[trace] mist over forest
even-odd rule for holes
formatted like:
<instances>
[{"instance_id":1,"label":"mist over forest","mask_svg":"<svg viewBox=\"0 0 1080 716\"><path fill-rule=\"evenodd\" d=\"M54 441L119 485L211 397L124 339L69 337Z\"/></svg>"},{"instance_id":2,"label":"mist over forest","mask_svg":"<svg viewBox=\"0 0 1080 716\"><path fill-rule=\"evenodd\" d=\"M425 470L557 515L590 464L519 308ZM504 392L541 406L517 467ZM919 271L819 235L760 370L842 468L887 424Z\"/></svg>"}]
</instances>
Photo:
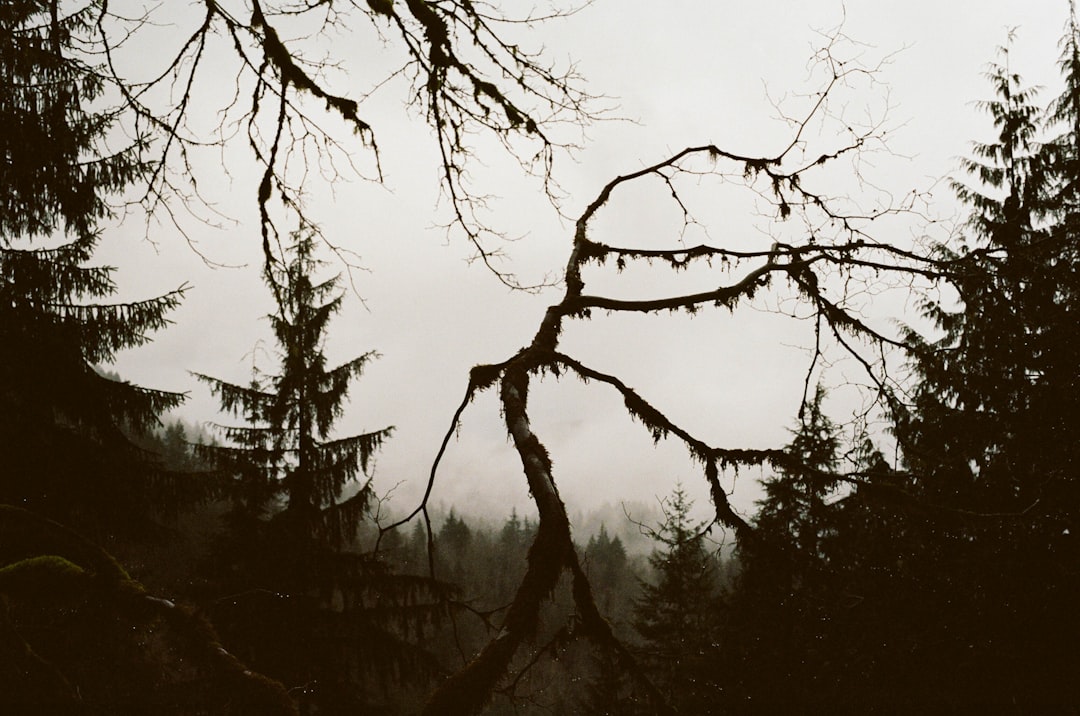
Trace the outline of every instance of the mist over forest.
<instances>
[{"instance_id":1,"label":"mist over forest","mask_svg":"<svg viewBox=\"0 0 1080 716\"><path fill-rule=\"evenodd\" d=\"M0 713L24 714L385 715L1075 713L1080 704L1080 440L1080 200L1080 23L1073 3L1055 3L1056 59L1007 28L984 58L974 105L942 88L960 57L933 57L930 73L898 70L903 52L864 41L850 28L873 21L900 45L973 31L1003 8L992 2L968 25L913 21L903 8L753 9L777 23L767 43L716 8L658 10L651 2L545 2L513 8L464 0L207 0L185 5L134 0L10 0L0 7ZM909 147L889 73L909 77L935 104L921 142L957 157L948 175ZM603 61L622 35L669 60L671 69ZM800 78L744 95L773 46ZM622 77L632 94L615 98L573 59L575 43L603 78ZM800 36L791 25L820 11L823 22ZM953 132L969 114L980 128L962 141ZM697 137L696 122L715 123L715 136Z\"/></svg>"}]
</instances>

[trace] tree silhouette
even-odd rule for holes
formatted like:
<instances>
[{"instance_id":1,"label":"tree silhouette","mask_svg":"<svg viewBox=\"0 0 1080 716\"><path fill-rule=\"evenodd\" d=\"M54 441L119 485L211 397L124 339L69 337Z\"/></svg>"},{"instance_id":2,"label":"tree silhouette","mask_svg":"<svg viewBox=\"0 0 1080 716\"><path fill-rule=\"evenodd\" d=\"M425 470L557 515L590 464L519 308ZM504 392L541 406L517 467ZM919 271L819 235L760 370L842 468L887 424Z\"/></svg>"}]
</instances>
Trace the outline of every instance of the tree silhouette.
<instances>
[{"instance_id":1,"label":"tree silhouette","mask_svg":"<svg viewBox=\"0 0 1080 716\"><path fill-rule=\"evenodd\" d=\"M558 70L502 35L544 19L533 14L516 19L470 3L450 5L423 0L379 3L323 2L311 6L259 1L241 11L215 0L177 11L163 6L129 18L100 0L65 3L8 2L0 11L4 93L0 100L0 120L5 138L3 236L4 302L31 304L43 314L33 318L24 304L17 320L6 321L4 376L5 437L19 442L22 410L31 406L60 424L64 439L109 406L131 425L107 425L82 439L119 441L124 429L140 430L180 397L109 382L94 375L93 366L162 324L179 295L114 307L84 305L77 300L108 295L108 269L86 269L97 220L107 213L105 194L141 186L118 199L180 224L178 205L200 212L204 148L222 149L239 126L260 176L250 193L259 210L267 272L283 265L283 217L305 213L309 161L318 158L331 181L340 169L382 180L374 128L361 117L361 102L334 89L335 62L314 60L323 40L343 29L370 31L370 40L386 40L399 51L398 66L371 78L370 87L402 77L410 105L421 109L434 129L444 187L450 198L451 221L475 246L478 256L510 286L517 280L494 265L497 233L482 222L483 197L473 193L465 179L472 135L481 129L538 172L552 197L551 165L558 148L572 142L551 129L588 120L590 97L580 89L573 68ZM275 444L238 441L235 447L249 447L243 478L230 482L233 517L259 531L259 519L276 510L275 496L288 500L276 523L298 534L314 528L318 549L347 541L369 494L363 488L351 499L338 500L350 460L375 447L373 438L333 446L309 439L328 418L323 414L297 414L304 468L281 471L284 494L263 468L282 468ZM60 451L47 456L49 480L37 481L14 468L38 466L29 460L13 463L10 500L32 500L51 515L75 515L99 534L138 523L153 496L155 510L176 506L182 485L166 484L158 470L146 468L134 476L118 463L77 466L99 471L120 485L80 483L69 493L50 480L73 464L59 464ZM50 348L69 340L76 327L88 338L80 363L68 354L84 378L53 383L72 404L48 407L44 395L28 400L7 388L37 380L30 367L54 368L59 353L28 355L27 330L63 323L47 341ZM16 233L37 240L58 228L80 242L71 247L17 250L10 243ZM369 151L370 172L353 166L352 148L336 135L341 128L355 133ZM161 15L183 27L172 53L152 37ZM60 438L29 427L21 449L52 450ZM235 76L237 93L222 106L208 101L223 74ZM197 108L208 108L217 131L201 132ZM148 36L162 54L147 55L140 40ZM255 400L249 418L283 418L261 414ZM97 114L81 113L82 103L92 102ZM324 573L342 574L338 558ZM363 567L372 576L382 568L374 562ZM153 478L154 491L143 490L145 478ZM344 572L361 570L359 557ZM158 68L149 67L156 57L166 57ZM47 272L54 287L38 281ZM310 22L321 29L304 36ZM332 245L346 261L350 253Z\"/></svg>"},{"instance_id":2,"label":"tree silhouette","mask_svg":"<svg viewBox=\"0 0 1080 716\"><path fill-rule=\"evenodd\" d=\"M559 349L564 328L601 312L626 314L695 313L716 307L733 311L766 294L789 301L792 318L813 328L807 371L808 384L829 351L846 355L863 370L873 398L887 405L897 400L888 352L906 347L901 336L883 332L863 318L858 288L881 280L936 280L943 276L948 263L915 250L874 239L873 226L913 211L916 193L899 205L883 204L870 211L859 209L850 197L839 198L813 187L837 166L882 142L885 131L877 119L858 127L831 112L844 92L862 82L873 83L877 69L859 65L848 53L844 37L839 32L828 39L816 58L821 87L809 95L804 114L787 117L792 132L774 154L744 155L713 144L688 147L659 162L608 181L576 221L564 275L565 294L548 308L530 344L504 361L475 367L443 446L454 436L460 416L479 392L498 389L504 419L539 514L539 527L528 556L528 569L505 616L501 633L465 668L449 679L431 696L426 714L465 714L479 711L519 647L534 634L539 606L567 571L571 576L578 620L570 638L587 638L610 650L647 699L662 705L663 698L599 612L570 534L569 522L546 447L531 426L528 407L530 382L541 376L568 376L615 391L622 399L630 417L643 425L653 440L678 440L701 466L718 524L733 531L741 542L755 539L753 526L733 509L721 478L742 467L797 468L801 461L782 448L758 449L724 448L691 432L617 376L586 364ZM595 221L615 194L651 181L672 199L688 225L694 221L691 198L712 178L718 187L740 186L772 206L776 235L770 246L737 248L708 244L662 248L608 245L594 237ZM613 297L588 293L590 271L598 271L607 263L618 269L639 261L680 271L691 264L711 266L717 288L655 298ZM826 478L859 488L865 498L911 499L894 484L877 481L867 471L854 467ZM430 478L438 477L438 458Z\"/></svg>"},{"instance_id":3,"label":"tree silhouette","mask_svg":"<svg viewBox=\"0 0 1080 716\"><path fill-rule=\"evenodd\" d=\"M107 201L144 176L138 141L116 152L105 143L115 132L115 116L98 108L104 91L100 76L80 51L78 39L93 27L87 13L61 15L56 4L17 1L0 7L0 268L0 445L5 460L0 475L0 624L0 702L7 712L122 713L151 710L157 713L234 712L230 705L237 698L268 714L296 713L281 686L252 671L221 645L211 625L191 609L152 595L95 542L128 549L136 538L161 537L161 520L210 495L213 486L203 477L166 470L156 456L139 445L159 426L159 414L181 402L183 395L130 385L102 368L118 351L146 343L150 332L164 327L183 290L141 302L103 303L115 292L111 268L91 265L101 220L111 212Z\"/></svg>"},{"instance_id":4,"label":"tree silhouette","mask_svg":"<svg viewBox=\"0 0 1080 716\"><path fill-rule=\"evenodd\" d=\"M622 615L615 613L614 608L616 602L629 588L627 577L628 558L626 550L619 536L611 537L602 522L599 532L590 538L585 548L586 570L596 592L599 605L610 620L617 622Z\"/></svg>"},{"instance_id":5,"label":"tree silhouette","mask_svg":"<svg viewBox=\"0 0 1080 716\"><path fill-rule=\"evenodd\" d=\"M299 688L299 702L303 713L365 707L379 699L370 687L373 673L385 681L392 673L417 679L433 670L432 659L404 638L446 611L445 585L425 577L396 575L378 554L363 553L353 545L373 495L370 479L361 481L381 443L392 433L392 427L350 437L336 437L332 431L344 408L349 386L376 354L369 352L335 367L328 367L323 348L329 323L341 304L336 277L319 281L314 232L302 230L294 233L288 264L267 270L266 280L278 300L277 311L270 318L279 349L280 371L259 376L247 387L199 374L219 398L223 408L254 423L224 428L227 445L202 445L200 453L232 477L232 507L227 530L213 557L211 615L225 636L267 673Z\"/></svg>"},{"instance_id":6,"label":"tree silhouette","mask_svg":"<svg viewBox=\"0 0 1080 716\"><path fill-rule=\"evenodd\" d=\"M653 572L653 581L642 581L640 595L635 605L634 627L642 638L641 652L654 680L664 691L670 704L681 713L709 714L719 707L716 681L719 650L719 628L722 612L719 591L717 562L705 545L704 525L690 519L691 502L680 484L663 503L664 520L652 534L657 547L648 559Z\"/></svg>"},{"instance_id":7,"label":"tree silhouette","mask_svg":"<svg viewBox=\"0 0 1080 716\"><path fill-rule=\"evenodd\" d=\"M248 192L259 211L262 245L268 264L277 260L288 233L280 229L298 212L317 227L306 200L315 181L357 177L382 182L378 123L364 115L375 91L397 91L410 121L418 110L433 130L440 178L449 201L449 222L475 247L476 255L510 286L517 281L497 264L500 233L483 220L487 197L470 187L467 170L479 144L476 136L492 138L528 171L538 174L552 199L557 195L551 171L556 154L580 141L573 131L601 112L571 65L559 66L539 51L531 51L519 31L575 13L575 5L551 3L547 12L527 10L520 14L470 2L443 3L430 0L332 0L299 4L286 0L258 0L243 6L228 0L207 0L182 8L162 6L128 14L101 0L84 0L71 4L50 0L42 8L61 24L78 17L72 35L87 56L104 59L93 80L110 88L108 113L120 119L140 150L147 170L141 195L132 198L150 213L175 222L184 233L183 209L204 220L216 221L220 214L205 193L206 178L220 174L221 149L241 144L259 178ZM237 88L223 100L217 90L224 76ZM348 264L352 249L328 242ZM163 22L175 28L165 37L156 30ZM379 49L374 56L354 52L357 47ZM154 43L155 53L145 53L146 41Z\"/></svg>"},{"instance_id":8,"label":"tree silhouette","mask_svg":"<svg viewBox=\"0 0 1080 716\"><path fill-rule=\"evenodd\" d=\"M4 188L0 211L0 449L5 453L5 469L0 484L0 501L71 523L100 541L118 534L150 533L155 521L206 495L206 485L169 474L131 438L158 426L158 415L182 402L181 394L143 388L104 374L103 368L119 351L146 343L150 333L166 326L168 312L179 303L183 288L142 302L104 303L115 291L111 268L90 265L109 198L140 178L144 170L135 147L109 153L103 143L115 124L108 113L90 110L103 90L95 71L77 58L73 37L87 30L88 18L80 14L58 19L39 3L13 1L0 12L0 155L0 183Z\"/></svg>"},{"instance_id":9,"label":"tree silhouette","mask_svg":"<svg viewBox=\"0 0 1080 716\"><path fill-rule=\"evenodd\" d=\"M912 599L936 613L923 627L933 648L916 652L928 673L949 663L957 677L939 687L936 698L967 702L1048 704L1075 700L1076 694L1062 675L1077 663L1066 646L1080 631L1070 604L1080 592L1072 535L1077 525L1076 446L1063 436L1075 433L1078 403L1076 374L1080 361L1075 335L1077 261L1074 214L1075 126L1069 107L1076 107L1075 50L1077 39L1074 15L1062 43L1066 89L1048 117L1012 66L1008 44L986 74L995 96L979 106L989 114L998 133L994 141L974 144L973 157L962 163L968 180L953 183L959 197L970 209L964 255L943 246L938 251L954 264L947 278L962 303L958 309L931 299L922 307L943 335L930 342L910 331L908 339L920 348L914 363L919 376L911 411L898 411L896 432L911 479L907 488L926 501L982 518L954 520L947 524L910 520L903 525L924 556L910 564L911 581L920 586ZM1039 139L1056 125L1069 128L1044 145Z\"/></svg>"},{"instance_id":10,"label":"tree silhouette","mask_svg":"<svg viewBox=\"0 0 1080 716\"><path fill-rule=\"evenodd\" d=\"M825 390L820 384L806 406L787 450L792 462L763 481L765 493L754 519L755 539L738 543L738 576L728 597L719 671L728 708L754 713L794 709L827 711L840 699L826 679L847 666L833 665L842 658L831 651L836 623L844 622L849 556L843 553L849 518L845 513L845 500L859 501L857 491L846 496L831 476L838 471L845 451L839 428L824 412ZM855 463L870 469L869 458Z\"/></svg>"},{"instance_id":11,"label":"tree silhouette","mask_svg":"<svg viewBox=\"0 0 1080 716\"><path fill-rule=\"evenodd\" d=\"M225 437L235 445L203 446L202 453L227 465L237 462L234 508L254 516L282 509L275 519L289 524L297 536L338 549L351 540L371 497L371 482L358 483L362 471L366 472L374 454L393 431L392 427L343 439L331 436L335 421L342 415L350 383L361 375L366 364L377 355L371 351L333 368L326 366L324 343L329 321L341 306L341 295L335 295L338 277L319 282L313 277L320 264L314 257L314 233L308 229L294 233L289 263L281 268L269 267L266 278L278 301L278 311L269 317L280 353L280 373L256 378L248 387L198 374L220 400L224 410L250 419L254 424L225 429ZM355 489L348 497L345 489Z\"/></svg>"}]
</instances>

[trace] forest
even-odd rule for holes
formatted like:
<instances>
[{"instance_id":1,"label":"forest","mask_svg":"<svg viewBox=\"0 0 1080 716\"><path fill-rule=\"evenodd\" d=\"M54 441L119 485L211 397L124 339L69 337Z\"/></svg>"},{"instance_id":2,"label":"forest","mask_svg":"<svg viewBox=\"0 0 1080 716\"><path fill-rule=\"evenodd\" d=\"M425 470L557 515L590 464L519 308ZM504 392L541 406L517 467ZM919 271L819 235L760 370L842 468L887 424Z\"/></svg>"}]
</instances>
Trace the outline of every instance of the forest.
<instances>
[{"instance_id":1,"label":"forest","mask_svg":"<svg viewBox=\"0 0 1080 716\"><path fill-rule=\"evenodd\" d=\"M8 0L0 14L0 713L235 715L1076 713L1080 696L1080 443L1070 427L1080 413L1080 24L1071 2L1063 10L1055 92L1027 85L1014 58L1012 32L987 64L979 110L987 131L965 148L948 189L964 216L948 235L892 231L894 220L922 221L923 194L883 199L867 175L890 130L874 115L855 122L847 107L886 73L838 28L822 35L809 63L812 89L780 115L785 137L759 154L720 144L692 144L603 180L575 205L560 194L559 164L611 110L574 69L524 45L521 32L550 21L573 21L582 4L545 3L524 13L470 0L206 0L178 6L96 0ZM374 474L379 455L408 429L379 421L357 432L342 426L382 357L376 346L340 357L327 349L367 275L357 258L376 235L337 237L322 220L319 183L353 171L378 186L395 148L366 115L368 97L342 90L330 39L363 29L390 58L384 83L399 95L396 122L421 124L433 149L447 241L469 247L470 279L547 301L521 349L457 377L461 403L449 414L418 504L402 507L385 490L405 476ZM196 425L176 417L188 394L134 383L115 362L170 331L190 285L144 298L96 254L112 231L173 226L167 240L200 250L176 216L218 211L205 197L227 156L248 164L234 179L249 222L230 239L257 245L268 336L241 380L189 368L191 380L215 398L218 415ZM659 322L763 310L793 326L783 340L802 341L795 415L775 417L787 441L772 447L734 445L684 418L679 395L647 391L570 340L612 316L649 316ZM604 457L637 442L678 448L696 474L656 476L656 508L584 513L562 497L568 463L542 417L553 380L615 399L634 431L588 449ZM503 259L509 237L471 177L491 151L539 185L534 198L563 212L566 260L560 275L533 286ZM486 515L436 501L448 454L473 415L491 410L531 508ZM680 217L672 236L602 231L625 195L658 197ZM733 186L753 197L763 229L752 243L699 229ZM677 290L657 297L646 280L612 292L607 278L662 273ZM872 297L900 293L905 310L874 316ZM698 376L702 393L727 378L719 370Z\"/></svg>"}]
</instances>

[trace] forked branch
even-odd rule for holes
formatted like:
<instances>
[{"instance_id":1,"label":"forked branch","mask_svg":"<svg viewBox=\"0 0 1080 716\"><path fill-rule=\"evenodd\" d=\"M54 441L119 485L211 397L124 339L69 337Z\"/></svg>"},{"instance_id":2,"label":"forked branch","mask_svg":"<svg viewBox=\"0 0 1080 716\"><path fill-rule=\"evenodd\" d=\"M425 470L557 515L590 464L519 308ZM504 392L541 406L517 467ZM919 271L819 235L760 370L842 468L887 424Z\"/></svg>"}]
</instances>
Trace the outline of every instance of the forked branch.
<instances>
[{"instance_id":1,"label":"forked branch","mask_svg":"<svg viewBox=\"0 0 1080 716\"><path fill-rule=\"evenodd\" d=\"M856 134L848 128L849 142L809 154L809 125L827 120L830 103L847 81L865 71L835 59L836 43L832 41L818 58L828 67L826 83L809 114L794 124L792 135L773 156L750 157L712 145L688 147L659 162L609 181L578 218L564 275L566 288L561 299L548 308L529 346L502 363L474 368L467 396L454 418L454 427L472 396L491 386L500 390L503 416L540 516L537 536L529 552L527 571L498 636L467 666L436 689L425 713L469 714L480 710L506 673L514 653L536 632L539 604L553 590L564 571L570 571L580 632L618 655L618 661L659 706L663 701L626 647L618 643L592 599L590 585L580 566L548 452L531 428L528 413L529 377L570 373L585 382L598 382L619 392L629 417L643 424L654 442L674 437L700 465L715 511L715 523L734 531L740 540L754 540L754 525L735 510L721 480L722 471L741 467L806 468L784 449L723 449L670 419L663 406L646 399L616 375L593 368L558 349L565 321L589 319L594 311L621 313L696 312L714 306L733 311L764 294L800 304L817 325L811 372L831 335L831 348L854 355L883 395L891 396L885 362L863 354L891 349L910 350L908 342L873 328L848 298L848 286L864 280L859 273L937 281L952 269L947 260L873 238L870 233L876 221L910 212L907 206L879 208L872 212L853 212L812 188L822 168L866 150L868 143L881 139L880 123ZM745 250L715 244L686 248L675 236L670 249L636 248L628 236L615 248L590 237L593 220L622 188L656 177L689 222L689 199L682 195L683 179L698 185L708 175L741 180L748 191L768 198L781 222L799 214L805 227L834 226L831 238L810 229L801 237L776 241L769 249ZM587 292L586 268L610 261L620 269L631 260L658 260L677 270L703 259L717 276L716 288L649 299L616 298ZM855 471L838 474L823 472L813 475L825 484L848 483L882 496L902 499L889 484L878 484L878 475Z\"/></svg>"}]
</instances>

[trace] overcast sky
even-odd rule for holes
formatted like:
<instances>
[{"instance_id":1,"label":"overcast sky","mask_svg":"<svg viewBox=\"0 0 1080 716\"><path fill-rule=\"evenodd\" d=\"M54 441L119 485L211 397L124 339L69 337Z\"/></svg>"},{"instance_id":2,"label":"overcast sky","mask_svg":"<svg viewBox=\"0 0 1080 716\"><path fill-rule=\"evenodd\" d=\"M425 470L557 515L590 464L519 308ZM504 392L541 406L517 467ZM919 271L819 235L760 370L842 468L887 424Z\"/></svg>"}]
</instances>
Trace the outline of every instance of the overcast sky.
<instances>
[{"instance_id":1,"label":"overcast sky","mask_svg":"<svg viewBox=\"0 0 1080 716\"><path fill-rule=\"evenodd\" d=\"M822 36L846 17L843 32L862 43L865 63L891 57L874 92L852 99L851 112L889 110L891 156L881 155L867 168L874 183L900 196L914 189L932 192L931 213L948 220L957 210L939 179L951 172L973 139L989 137L989 122L971 103L989 95L981 73L1010 26L1019 28L1012 61L1026 79L1057 91L1057 45L1067 12L1066 1L995 0L974 3L909 0L901 4L862 0L791 2L598 0L580 13L538 31L553 58L574 58L593 92L616 98L619 115L636 121L594 124L582 151L556 164L556 175L567 193L562 210L576 217L606 181L688 146L710 142L741 153L774 154L784 133L769 100L817 88L807 82L807 62ZM508 291L478 264L468 265L466 244L445 239L432 140L422 121L402 122L401 96L376 97L367 106L382 152L385 187L361 181L313 186L311 199L328 237L359 254L366 271L353 274L366 306L351 294L332 328L327 351L338 362L373 348L383 356L355 386L342 430L345 435L393 424L398 430L378 458L375 481L381 493L397 486L391 506L399 512L412 508L474 364L502 361L530 340L545 307L558 300L561 288L534 295ZM800 397L807 338L801 327L759 310L748 314L598 319L568 329L563 349L606 372L616 372L649 400L717 446L777 447L785 443ZM253 360L270 369L268 323L271 300L258 275L259 250L252 179L241 174L218 187L220 208L239 222L222 230L190 229L207 257L246 268L209 270L168 225L152 228L156 246L144 240L141 226L112 230L98 257L121 268L117 276L126 295L153 295L186 282L193 286L171 329L159 333L152 344L123 355L116 366L127 379L152 387L191 392L181 416L190 421L219 420L211 397L186 372L196 371L243 383ZM611 391L566 381L535 386L532 399L534 428L554 458L557 481L571 513L606 502L655 499L680 480L704 503L704 482L678 445L653 446L646 432L629 420ZM501 423L495 394L485 394L470 407L436 486L434 502L495 515L530 509L524 477ZM523 181L510 163L493 154L474 173L477 188L502 196L490 213L492 225L523 238L508 247L511 268L526 282L559 271L568 256L572 225L559 219L534 182ZM671 208L654 188L610 207L600 226L627 245L661 230L674 242ZM713 242L762 241L752 207L719 196ZM614 279L591 272L597 286L665 295L679 287L654 268ZM746 511L757 496L748 473L735 486L734 502ZM357 73L355 87L364 92L374 80Z\"/></svg>"}]
</instances>

